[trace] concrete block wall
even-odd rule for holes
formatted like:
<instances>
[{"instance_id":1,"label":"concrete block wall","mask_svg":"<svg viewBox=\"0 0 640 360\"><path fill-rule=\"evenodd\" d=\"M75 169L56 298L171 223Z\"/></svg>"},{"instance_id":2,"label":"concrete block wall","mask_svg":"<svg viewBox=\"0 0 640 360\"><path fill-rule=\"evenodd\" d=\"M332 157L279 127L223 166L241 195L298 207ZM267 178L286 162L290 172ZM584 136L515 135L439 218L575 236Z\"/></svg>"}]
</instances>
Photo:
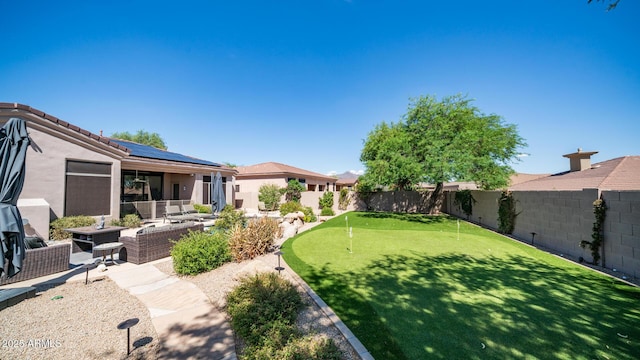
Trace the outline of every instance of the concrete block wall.
<instances>
[{"instance_id":1,"label":"concrete block wall","mask_svg":"<svg viewBox=\"0 0 640 360\"><path fill-rule=\"evenodd\" d=\"M525 242L551 249L575 258L582 257L587 261L592 261L591 250L580 247L580 241L592 241L592 228L595 221L593 210L593 202L599 198L599 191L595 189L585 189L581 191L535 191L513 192L516 204L517 217L513 236ZM602 196L608 208L604 227L605 238L601 253L602 259L600 264L607 268L616 269L637 278L640 277L640 191L601 191ZM469 221L479 223L494 230L498 229L498 202L501 192L497 191L472 191L475 202ZM454 203L455 192L448 192L446 196L446 208L448 213L463 218L467 218Z\"/></svg>"},{"instance_id":2,"label":"concrete block wall","mask_svg":"<svg viewBox=\"0 0 640 360\"><path fill-rule=\"evenodd\" d=\"M620 270L637 278L640 277L640 192L636 191L603 191L602 196L607 206L604 230L604 234L603 259L606 267Z\"/></svg>"}]
</instances>

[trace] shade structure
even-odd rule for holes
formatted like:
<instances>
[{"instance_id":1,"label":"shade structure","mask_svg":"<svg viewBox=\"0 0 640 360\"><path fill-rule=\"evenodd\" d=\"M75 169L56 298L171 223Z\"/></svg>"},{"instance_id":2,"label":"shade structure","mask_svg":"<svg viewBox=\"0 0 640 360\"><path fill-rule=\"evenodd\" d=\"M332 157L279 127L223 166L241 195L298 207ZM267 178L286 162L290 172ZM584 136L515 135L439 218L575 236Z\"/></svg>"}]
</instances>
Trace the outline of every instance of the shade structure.
<instances>
[{"instance_id":1,"label":"shade structure","mask_svg":"<svg viewBox=\"0 0 640 360\"><path fill-rule=\"evenodd\" d=\"M220 172L216 172L215 177L212 173L212 188L211 195L212 213L218 213L222 211L226 205L226 199L223 188L222 176L221 176Z\"/></svg>"},{"instance_id":2,"label":"shade structure","mask_svg":"<svg viewBox=\"0 0 640 360\"><path fill-rule=\"evenodd\" d=\"M26 151L31 142L28 135L25 120L18 118L11 118L0 130L0 239L2 255L0 259L0 275L4 274L9 278L14 276L20 272L25 255L24 230L22 219L17 206L17 202L25 181L25 167Z\"/></svg>"}]
</instances>

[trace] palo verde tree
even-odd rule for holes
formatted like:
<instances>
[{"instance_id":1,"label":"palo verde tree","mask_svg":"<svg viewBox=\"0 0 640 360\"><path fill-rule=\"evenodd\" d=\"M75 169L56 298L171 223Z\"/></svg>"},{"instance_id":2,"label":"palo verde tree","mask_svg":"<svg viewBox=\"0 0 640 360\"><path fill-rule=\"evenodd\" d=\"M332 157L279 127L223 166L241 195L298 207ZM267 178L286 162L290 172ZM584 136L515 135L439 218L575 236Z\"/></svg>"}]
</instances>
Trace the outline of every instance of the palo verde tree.
<instances>
[{"instance_id":1,"label":"palo verde tree","mask_svg":"<svg viewBox=\"0 0 640 360\"><path fill-rule=\"evenodd\" d=\"M138 130L135 135L128 132L116 132L111 135L112 138L130 141L137 143L154 147L163 150L167 150L167 147L164 141L158 133L150 133L143 130Z\"/></svg>"},{"instance_id":2,"label":"palo verde tree","mask_svg":"<svg viewBox=\"0 0 640 360\"><path fill-rule=\"evenodd\" d=\"M486 115L473 105L471 100L461 95L454 95L438 100L432 96L422 96L411 100L406 115L396 124L380 124L369 134L361 154L361 160L365 165L369 179L383 185L405 189L422 182L434 184L435 188L430 198L430 209L434 208L441 196L444 182L457 181L472 181L477 183L480 188L488 190L506 187L513 170L509 163L518 160L517 155L520 148L527 145L519 135L515 125L505 124L499 115Z\"/></svg>"}]
</instances>

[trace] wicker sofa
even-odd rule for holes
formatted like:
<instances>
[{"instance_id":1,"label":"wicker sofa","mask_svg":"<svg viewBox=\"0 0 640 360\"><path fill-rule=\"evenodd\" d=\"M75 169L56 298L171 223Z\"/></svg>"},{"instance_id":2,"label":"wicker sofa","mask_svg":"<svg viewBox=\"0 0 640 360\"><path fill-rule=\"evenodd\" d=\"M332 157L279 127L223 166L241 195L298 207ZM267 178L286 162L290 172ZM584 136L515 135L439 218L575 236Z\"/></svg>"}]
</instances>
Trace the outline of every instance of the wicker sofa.
<instances>
[{"instance_id":1,"label":"wicker sofa","mask_svg":"<svg viewBox=\"0 0 640 360\"><path fill-rule=\"evenodd\" d=\"M189 231L202 231L205 226L201 223L188 222L186 223L172 224L167 226L157 227L150 227L140 230L135 237L125 236L119 238L119 242L123 242L123 246L120 250L119 255L120 260L127 261L136 264L141 264L160 259L169 256L173 245L172 241L177 241L184 235L188 234Z\"/></svg>"},{"instance_id":2,"label":"wicker sofa","mask_svg":"<svg viewBox=\"0 0 640 360\"><path fill-rule=\"evenodd\" d=\"M3 285L35 278L69 270L70 263L71 243L61 243L35 249L28 249L25 253L25 258L23 262L23 267L17 275L11 278L7 278L3 275L0 279L0 285Z\"/></svg>"}]
</instances>

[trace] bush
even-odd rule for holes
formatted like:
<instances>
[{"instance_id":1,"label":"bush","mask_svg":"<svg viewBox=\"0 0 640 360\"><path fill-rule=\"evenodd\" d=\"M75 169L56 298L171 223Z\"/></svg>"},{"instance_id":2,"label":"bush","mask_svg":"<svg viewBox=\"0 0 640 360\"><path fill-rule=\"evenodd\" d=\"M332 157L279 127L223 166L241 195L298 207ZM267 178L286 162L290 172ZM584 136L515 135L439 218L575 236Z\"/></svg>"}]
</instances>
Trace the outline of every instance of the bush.
<instances>
[{"instance_id":1,"label":"bush","mask_svg":"<svg viewBox=\"0 0 640 360\"><path fill-rule=\"evenodd\" d=\"M346 210L351 201L349 191L347 188L343 188L340 190L339 199L339 210Z\"/></svg>"},{"instance_id":2,"label":"bush","mask_svg":"<svg viewBox=\"0 0 640 360\"><path fill-rule=\"evenodd\" d=\"M303 211L303 207L299 202L293 201L289 201L282 204L280 206L280 215L283 216L290 213L294 213L299 211Z\"/></svg>"},{"instance_id":3,"label":"bush","mask_svg":"<svg viewBox=\"0 0 640 360\"><path fill-rule=\"evenodd\" d=\"M299 202L301 198L301 192L305 191L305 186L301 184L298 180L294 179L293 179L289 181L287 186L284 191L286 201L292 201Z\"/></svg>"},{"instance_id":4,"label":"bush","mask_svg":"<svg viewBox=\"0 0 640 360\"><path fill-rule=\"evenodd\" d=\"M335 214L331 207L323 207L321 211L321 216L334 216Z\"/></svg>"},{"instance_id":5,"label":"bush","mask_svg":"<svg viewBox=\"0 0 640 360\"><path fill-rule=\"evenodd\" d=\"M342 354L339 349L335 344L332 339L320 338L312 336L298 338L292 338L285 346L278 348L266 344L260 347L250 347L243 355L243 359L252 360L257 360L261 359L268 360L339 360L343 358Z\"/></svg>"},{"instance_id":6,"label":"bush","mask_svg":"<svg viewBox=\"0 0 640 360\"><path fill-rule=\"evenodd\" d=\"M193 204L194 208L199 213L205 213L210 214L212 213L212 209L211 205L195 204L194 205Z\"/></svg>"},{"instance_id":7,"label":"bush","mask_svg":"<svg viewBox=\"0 0 640 360\"><path fill-rule=\"evenodd\" d=\"M244 211L236 211L232 205L227 205L221 212L215 224L216 228L224 231L228 231L238 226L241 227L246 227L246 219Z\"/></svg>"},{"instance_id":8,"label":"bush","mask_svg":"<svg viewBox=\"0 0 640 360\"><path fill-rule=\"evenodd\" d=\"M275 237L280 235L278 223L275 219L265 217L252 221L244 228L237 226L232 229L230 233L229 246L234 259L239 262L245 260L253 259L257 256L267 253L273 245Z\"/></svg>"},{"instance_id":9,"label":"bush","mask_svg":"<svg viewBox=\"0 0 640 360\"><path fill-rule=\"evenodd\" d=\"M341 352L332 340L313 336L302 337L295 324L298 313L303 307L302 299L292 283L274 273L260 273L253 276L242 279L240 285L233 290L227 297L227 311L231 318L231 323L235 333L241 337L247 345L241 357L245 360L337 360L343 358Z\"/></svg>"},{"instance_id":10,"label":"bush","mask_svg":"<svg viewBox=\"0 0 640 360\"><path fill-rule=\"evenodd\" d=\"M305 215L304 218L304 222L306 223L311 222L315 222L317 221L317 217L316 216L313 212L313 209L310 207L304 207L302 210Z\"/></svg>"},{"instance_id":11,"label":"bush","mask_svg":"<svg viewBox=\"0 0 640 360\"><path fill-rule=\"evenodd\" d=\"M332 208L334 203L334 197L332 192L326 191L320 199L319 197L319 207L322 209L329 207L327 208Z\"/></svg>"},{"instance_id":12,"label":"bush","mask_svg":"<svg viewBox=\"0 0 640 360\"><path fill-rule=\"evenodd\" d=\"M231 260L231 256L228 241L226 235L222 232L212 234L199 231L189 231L189 233L176 242L171 251L171 255L173 259L173 266L176 273L186 275L194 275L214 269Z\"/></svg>"},{"instance_id":13,"label":"bush","mask_svg":"<svg viewBox=\"0 0 640 360\"><path fill-rule=\"evenodd\" d=\"M260 186L259 191L258 200L264 203L267 210L272 211L277 210L281 197L285 190L281 188L274 184L264 184Z\"/></svg>"},{"instance_id":14,"label":"bush","mask_svg":"<svg viewBox=\"0 0 640 360\"><path fill-rule=\"evenodd\" d=\"M50 239L55 240L61 240L71 238L71 234L63 229L71 228L82 227L94 225L96 221L93 217L87 216L68 216L66 217L58 218L50 223Z\"/></svg>"},{"instance_id":15,"label":"bush","mask_svg":"<svg viewBox=\"0 0 640 360\"><path fill-rule=\"evenodd\" d=\"M274 272L261 273L242 279L239 285L227 295L227 311L230 316L233 329L249 346L259 346L268 341L274 346L279 347L290 339L296 332L294 327L298 312L303 306L302 300L294 285Z\"/></svg>"},{"instance_id":16,"label":"bush","mask_svg":"<svg viewBox=\"0 0 640 360\"><path fill-rule=\"evenodd\" d=\"M139 218L137 214L127 214L121 219L113 219L110 224L113 226L121 226L125 227L132 228L140 227L142 223L141 224L141 219Z\"/></svg>"}]
</instances>

